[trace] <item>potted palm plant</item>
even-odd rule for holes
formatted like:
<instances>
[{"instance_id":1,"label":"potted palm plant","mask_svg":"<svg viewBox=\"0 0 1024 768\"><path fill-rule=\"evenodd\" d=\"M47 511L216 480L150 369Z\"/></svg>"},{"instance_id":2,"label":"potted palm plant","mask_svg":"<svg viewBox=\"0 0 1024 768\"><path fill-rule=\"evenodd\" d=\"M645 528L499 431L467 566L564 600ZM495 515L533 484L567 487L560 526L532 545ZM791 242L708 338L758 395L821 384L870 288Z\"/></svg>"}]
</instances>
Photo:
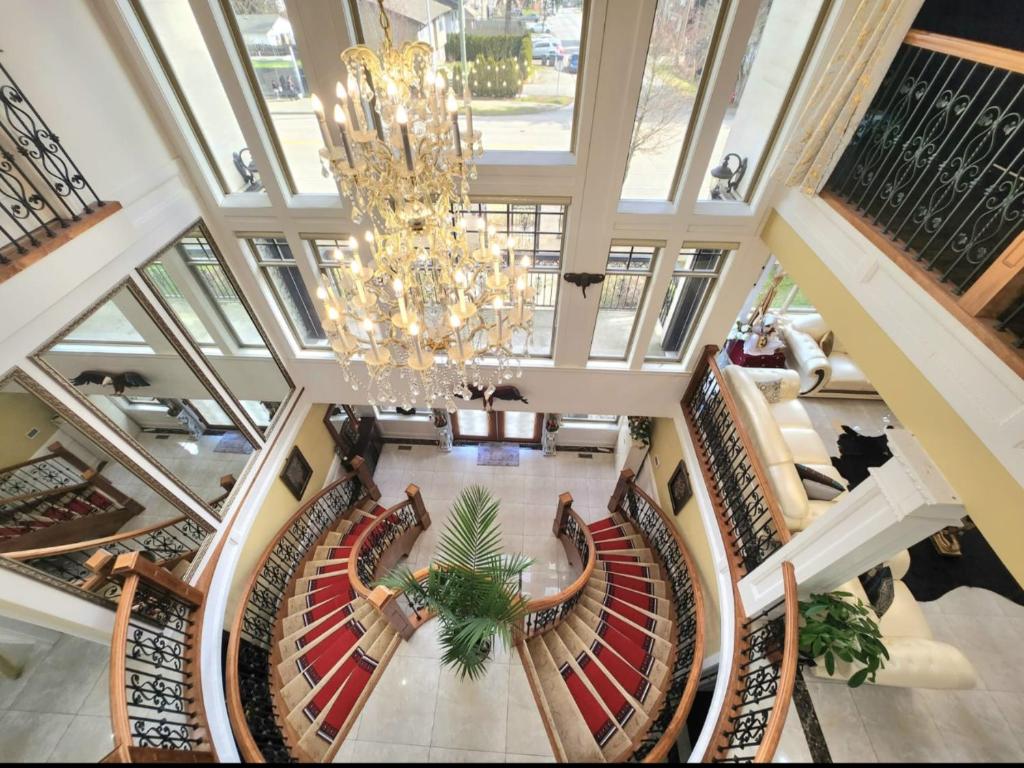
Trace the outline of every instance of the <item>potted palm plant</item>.
<instances>
[{"instance_id":1,"label":"potted palm plant","mask_svg":"<svg viewBox=\"0 0 1024 768\"><path fill-rule=\"evenodd\" d=\"M442 664L454 668L461 678L478 679L484 674L496 637L507 647L512 647L514 629L521 624L526 604L520 593L520 578L533 562L522 554L505 555L501 549L501 530L497 518L499 504L484 487L474 485L463 489L453 503L448 520L439 537L435 556L423 581L418 581L407 565L398 566L378 582L394 590L404 591L414 603L423 604L436 615L440 625L438 636L443 651Z\"/></svg>"}]
</instances>

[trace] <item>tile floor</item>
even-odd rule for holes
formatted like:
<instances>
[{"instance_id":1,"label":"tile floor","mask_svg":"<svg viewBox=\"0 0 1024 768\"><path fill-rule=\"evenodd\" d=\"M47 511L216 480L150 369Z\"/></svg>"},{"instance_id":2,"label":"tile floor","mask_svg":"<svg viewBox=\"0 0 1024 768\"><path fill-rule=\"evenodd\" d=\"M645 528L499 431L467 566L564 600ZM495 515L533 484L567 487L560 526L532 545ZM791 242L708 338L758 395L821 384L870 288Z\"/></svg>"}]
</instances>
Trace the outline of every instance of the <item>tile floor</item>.
<instances>
[{"instance_id":1,"label":"tile floor","mask_svg":"<svg viewBox=\"0 0 1024 768\"><path fill-rule=\"evenodd\" d=\"M19 635L31 630L35 645L18 679L0 678L0 756L6 762L97 762L113 748L109 715L109 694L108 681L109 647L60 633L20 624L0 617L0 628Z\"/></svg>"},{"instance_id":2,"label":"tile floor","mask_svg":"<svg viewBox=\"0 0 1024 768\"><path fill-rule=\"evenodd\" d=\"M430 621L397 650L334 762L554 762L550 745L517 652L499 648L484 680L473 682L460 681L451 671L441 668L435 621ZM588 522L607 516L605 506L616 481L612 454L595 454L588 460L566 451L545 459L539 450L520 449L520 467L477 466L475 446L456 447L447 455L430 446L413 446L411 451L399 451L395 445L386 445L374 477L382 492L381 504L390 505L400 501L409 482L419 485L433 523L410 552L410 566L419 568L428 562L452 499L462 487L475 483L486 485L501 501L499 517L507 550L524 552L536 561L524 579L524 589L536 597L557 592L577 575L569 566L563 548L550 531L560 492L572 492L575 510Z\"/></svg>"},{"instance_id":3,"label":"tile floor","mask_svg":"<svg viewBox=\"0 0 1024 768\"><path fill-rule=\"evenodd\" d=\"M822 398L804 397L799 400L807 411L815 429L823 439L832 456L838 456L837 440L842 430L842 425L848 425L865 435L872 436L882 434L888 425L899 427L900 423L884 402L879 400L844 398Z\"/></svg>"},{"instance_id":4,"label":"tile floor","mask_svg":"<svg viewBox=\"0 0 1024 768\"><path fill-rule=\"evenodd\" d=\"M1024 638L1024 608L992 592L963 586L934 601L921 604L936 638L959 647L976 668L980 682L975 689L958 691L898 688L866 685L857 689L807 676L807 685L834 762L1024 762L1024 660L1018 650ZM779 752L792 762L811 760L795 711L790 711Z\"/></svg>"}]
</instances>

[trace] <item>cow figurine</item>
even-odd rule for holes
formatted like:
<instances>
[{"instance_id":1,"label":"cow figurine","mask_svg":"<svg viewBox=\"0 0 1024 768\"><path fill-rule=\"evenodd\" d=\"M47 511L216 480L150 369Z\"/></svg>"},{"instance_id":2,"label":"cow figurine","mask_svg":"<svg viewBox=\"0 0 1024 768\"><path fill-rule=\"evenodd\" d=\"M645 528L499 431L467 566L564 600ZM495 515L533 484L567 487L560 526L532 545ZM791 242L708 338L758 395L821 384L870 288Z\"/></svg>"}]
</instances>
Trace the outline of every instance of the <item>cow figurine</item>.
<instances>
[{"instance_id":1,"label":"cow figurine","mask_svg":"<svg viewBox=\"0 0 1024 768\"><path fill-rule=\"evenodd\" d=\"M518 401L528 405L528 400L521 394L517 387L510 385L491 386L486 389L470 384L466 386L471 393L471 400L479 399L483 398L485 411L493 411L493 399Z\"/></svg>"}]
</instances>

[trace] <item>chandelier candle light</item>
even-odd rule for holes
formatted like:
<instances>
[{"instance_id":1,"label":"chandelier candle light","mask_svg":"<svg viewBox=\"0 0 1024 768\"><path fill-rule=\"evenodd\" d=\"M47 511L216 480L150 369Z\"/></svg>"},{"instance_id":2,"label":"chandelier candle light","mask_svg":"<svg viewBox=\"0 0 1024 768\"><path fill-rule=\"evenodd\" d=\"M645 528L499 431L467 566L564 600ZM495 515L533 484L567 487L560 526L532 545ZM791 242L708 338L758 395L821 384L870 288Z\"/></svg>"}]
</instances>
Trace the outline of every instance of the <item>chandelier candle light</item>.
<instances>
[{"instance_id":1,"label":"chandelier candle light","mask_svg":"<svg viewBox=\"0 0 1024 768\"><path fill-rule=\"evenodd\" d=\"M422 40L394 47L383 0L378 0L383 39L379 53L359 44L340 54L347 71L346 84L336 83L332 133L323 104L314 94L312 101L325 147L319 152L325 173L331 173L352 207L352 221L367 225L364 240L373 262L364 267L355 237L331 255L341 268L326 272L317 294L324 306L325 328L346 380L359 389L350 365L360 358L368 367L370 404L432 405L439 400L452 412L456 397L470 398L468 383L487 390L522 373L518 358L524 355L532 330L534 288L529 285L529 257L517 265L513 239L501 236L481 218L472 221L463 212L470 210L469 182L476 177L475 158L483 153L479 132L474 130L467 63L462 102L465 128L460 125L460 106L445 71L434 66L434 49Z\"/></svg>"}]
</instances>

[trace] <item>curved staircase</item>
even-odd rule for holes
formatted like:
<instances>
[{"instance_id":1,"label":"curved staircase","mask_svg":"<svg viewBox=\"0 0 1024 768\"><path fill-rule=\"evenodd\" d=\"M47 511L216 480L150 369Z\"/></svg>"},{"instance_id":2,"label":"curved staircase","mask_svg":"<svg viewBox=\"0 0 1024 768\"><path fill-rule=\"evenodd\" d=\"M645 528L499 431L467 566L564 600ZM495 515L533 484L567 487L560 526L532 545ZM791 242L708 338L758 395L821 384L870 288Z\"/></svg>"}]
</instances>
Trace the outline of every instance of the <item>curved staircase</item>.
<instances>
[{"instance_id":1,"label":"curved staircase","mask_svg":"<svg viewBox=\"0 0 1024 768\"><path fill-rule=\"evenodd\" d=\"M409 638L429 615L406 595L372 583L407 553L430 520L416 485L406 488L407 499L384 510L364 464L357 460L355 472L326 489L291 519L268 547L253 576L234 626L228 652L229 711L244 760L331 762L400 642ZM527 601L525 618L517 634L517 646L555 754L560 761L661 761L675 743L692 703L703 655L703 604L695 570L674 523L635 484L629 471L622 473L609 505L610 516L588 526L573 509L570 494L561 495L553 528L581 575L559 594Z\"/></svg>"},{"instance_id":2,"label":"curved staircase","mask_svg":"<svg viewBox=\"0 0 1024 768\"><path fill-rule=\"evenodd\" d=\"M369 601L358 595L349 577L349 562L357 542L370 527L390 513L369 499L356 504L350 517L339 522L297 574L279 626L283 636L278 640L275 670L278 683L277 690L286 729L291 732L298 757L304 761L326 762L337 751L370 690L398 645L401 638Z\"/></svg>"},{"instance_id":3,"label":"curved staircase","mask_svg":"<svg viewBox=\"0 0 1024 768\"><path fill-rule=\"evenodd\" d=\"M564 495L559 512L570 528L563 541L576 543L579 559L586 562L582 578L564 593L560 606L532 604L520 653L557 758L564 762L620 762L630 760L657 761L664 759L677 737L691 706L703 656L703 603L695 569L671 520L634 484L631 471L623 472L609 505L612 515L587 526L571 509L571 497Z\"/></svg>"}]
</instances>

